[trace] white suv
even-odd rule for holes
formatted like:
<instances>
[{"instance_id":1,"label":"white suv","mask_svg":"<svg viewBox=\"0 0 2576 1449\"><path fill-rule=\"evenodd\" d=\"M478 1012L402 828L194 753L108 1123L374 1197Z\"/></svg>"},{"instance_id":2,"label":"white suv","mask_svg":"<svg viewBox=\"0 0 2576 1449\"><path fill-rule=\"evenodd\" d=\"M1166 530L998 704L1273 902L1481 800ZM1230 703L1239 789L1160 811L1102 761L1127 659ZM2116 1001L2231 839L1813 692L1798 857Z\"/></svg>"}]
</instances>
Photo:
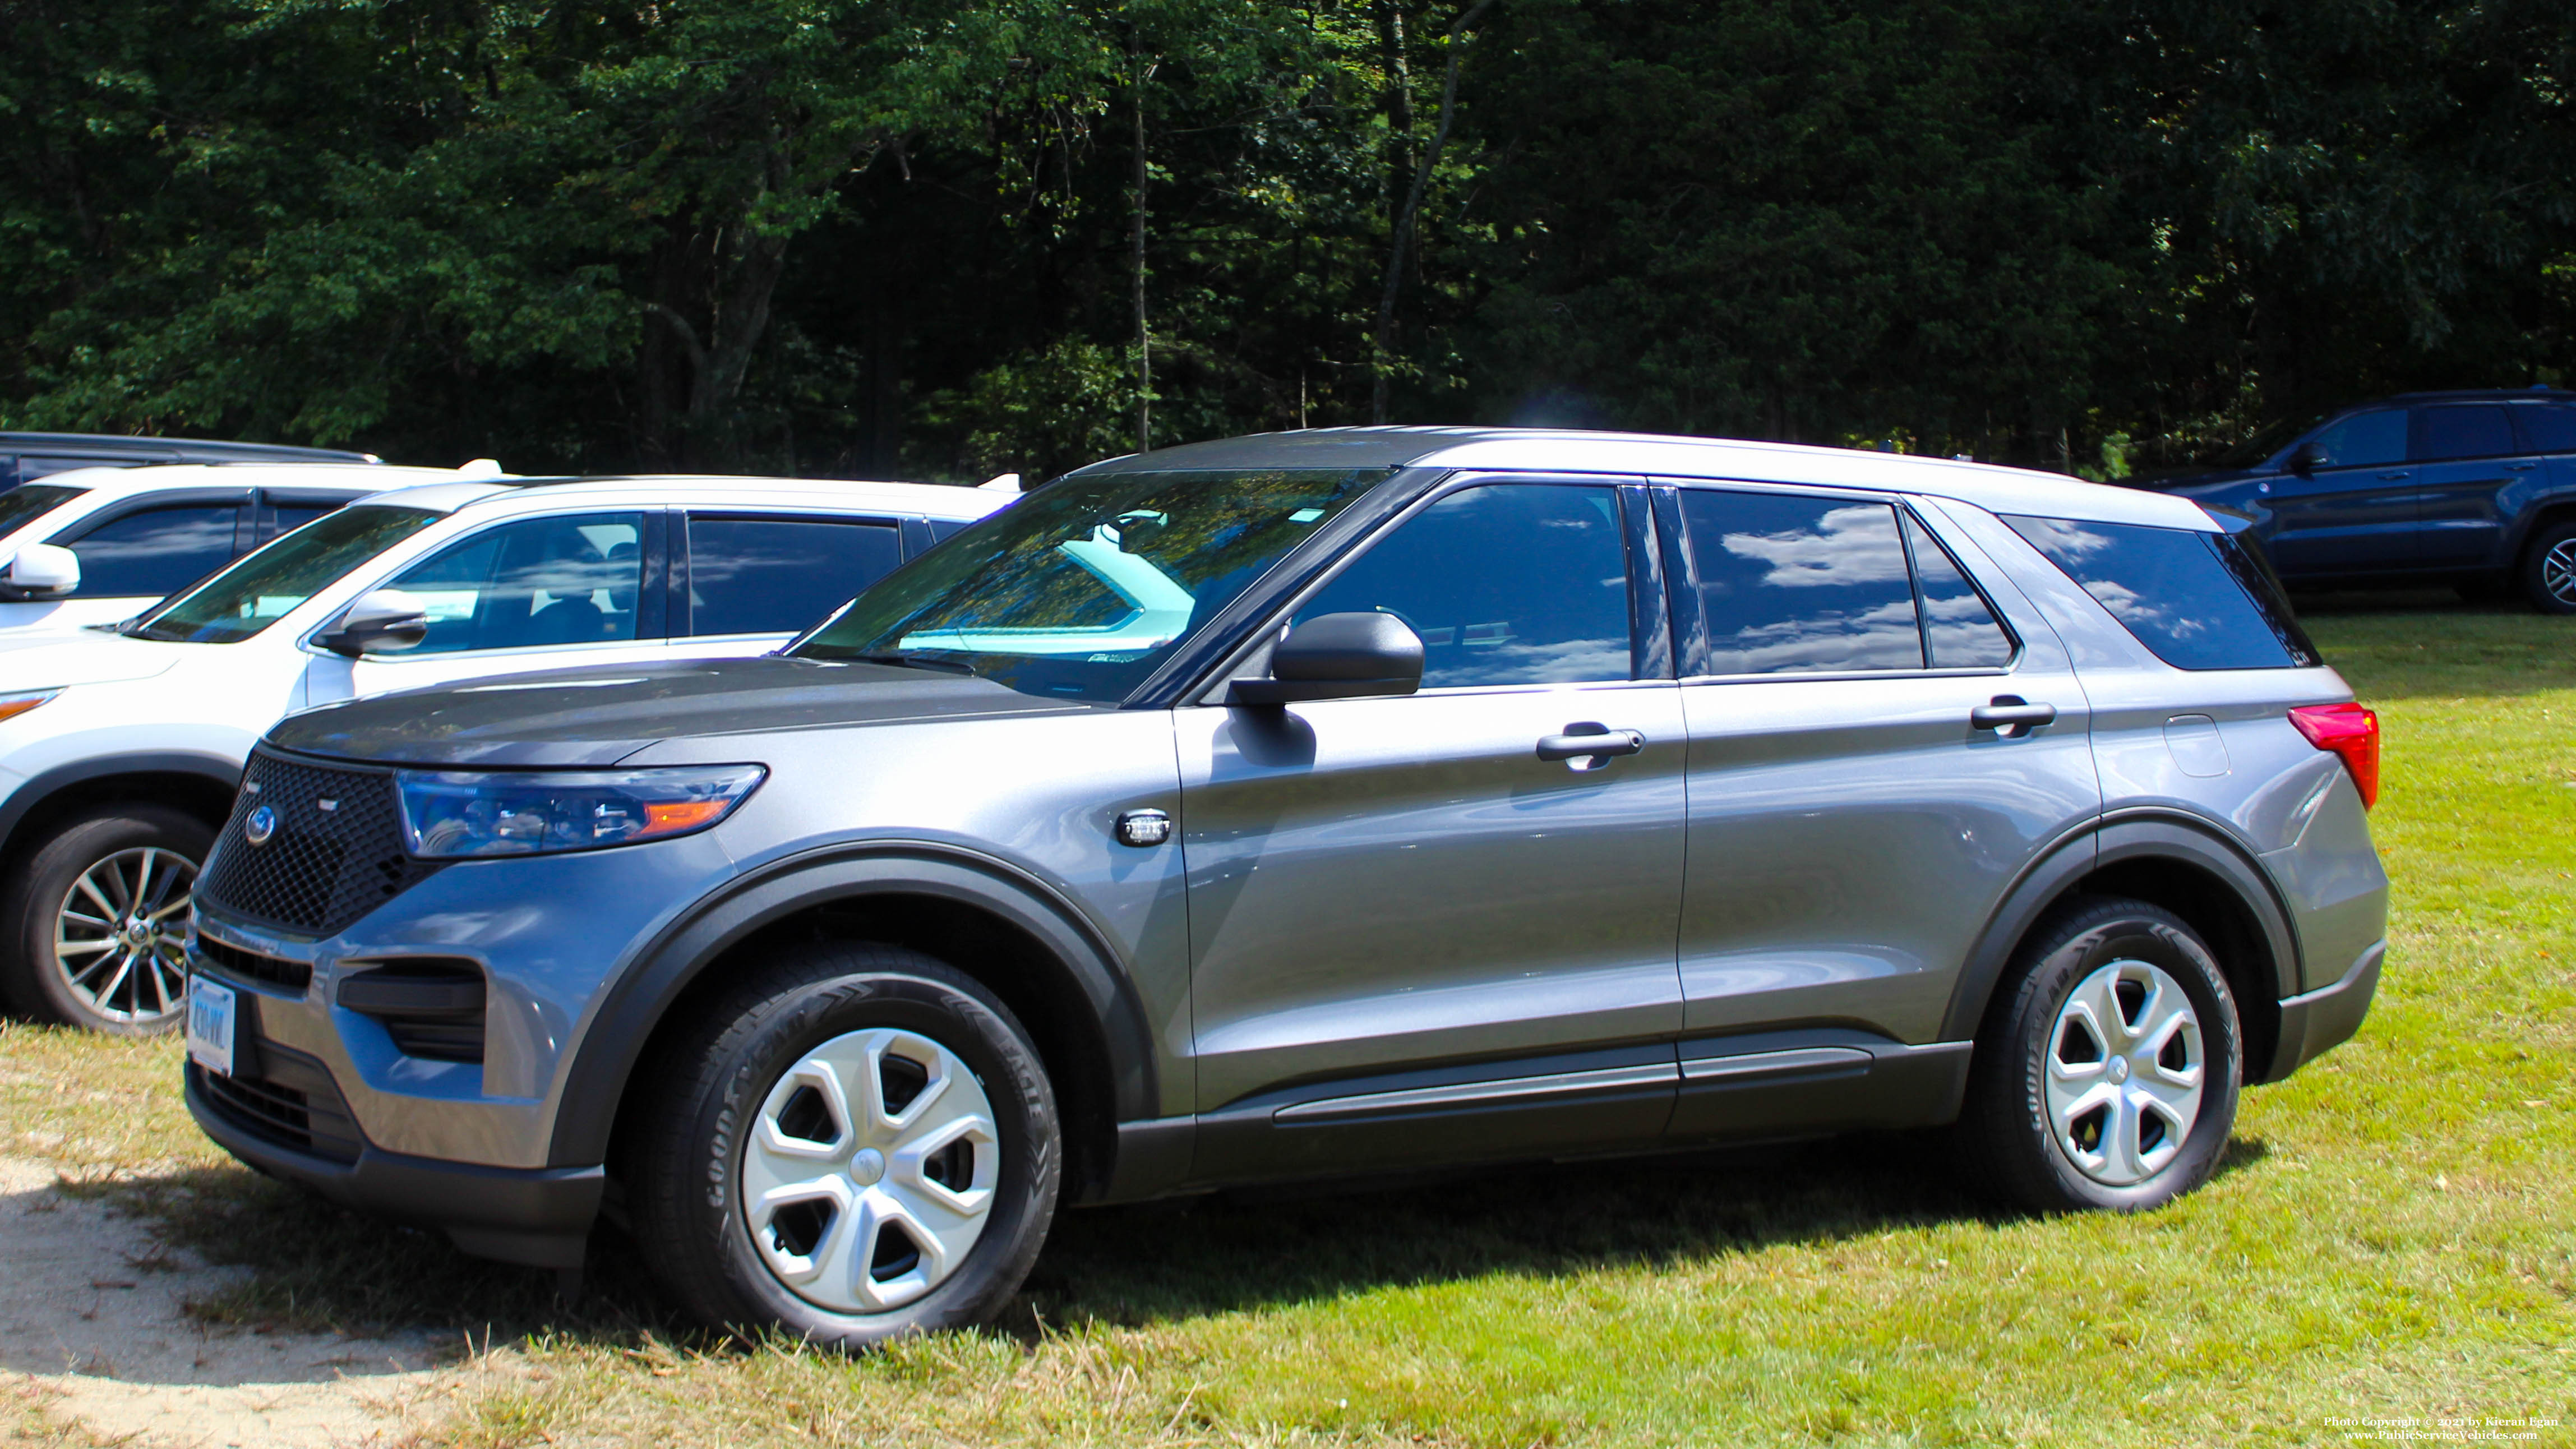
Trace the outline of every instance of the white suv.
<instances>
[{"instance_id":1,"label":"white suv","mask_svg":"<svg viewBox=\"0 0 2576 1449\"><path fill-rule=\"evenodd\" d=\"M282 714L361 695L549 668L765 653L948 533L1013 501L1006 492L914 484L701 477L655 477L533 482L448 482L371 495L302 527L119 628L0 635L0 990L14 1009L37 1019L126 1032L162 1031L179 1020L184 996L183 942L197 869L228 810L252 742Z\"/></svg>"},{"instance_id":2,"label":"white suv","mask_svg":"<svg viewBox=\"0 0 2576 1449\"><path fill-rule=\"evenodd\" d=\"M497 465L480 459L454 471L361 463L201 464L76 469L0 491L0 631L67 628L122 620L284 533L367 494L429 482L502 476Z\"/></svg>"}]
</instances>

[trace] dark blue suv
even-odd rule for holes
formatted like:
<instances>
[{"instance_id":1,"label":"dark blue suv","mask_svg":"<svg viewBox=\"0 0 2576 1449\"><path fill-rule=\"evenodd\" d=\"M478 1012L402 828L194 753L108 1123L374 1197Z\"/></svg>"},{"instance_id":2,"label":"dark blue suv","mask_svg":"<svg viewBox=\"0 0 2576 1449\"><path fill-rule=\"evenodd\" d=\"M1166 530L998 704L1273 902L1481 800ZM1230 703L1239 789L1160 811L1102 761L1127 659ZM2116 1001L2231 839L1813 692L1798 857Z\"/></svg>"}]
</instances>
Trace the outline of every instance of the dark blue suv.
<instances>
[{"instance_id":1,"label":"dark blue suv","mask_svg":"<svg viewBox=\"0 0 2576 1449\"><path fill-rule=\"evenodd\" d=\"M2473 596L2508 588L2548 613L2576 614L2576 393L2538 387L2522 391L2465 391L2406 394L2362 404L2319 419L2269 428L2218 459L2218 470L2157 480L2145 485L2242 512L2284 582L2305 587L2413 582L2456 584Z\"/></svg>"}]
</instances>

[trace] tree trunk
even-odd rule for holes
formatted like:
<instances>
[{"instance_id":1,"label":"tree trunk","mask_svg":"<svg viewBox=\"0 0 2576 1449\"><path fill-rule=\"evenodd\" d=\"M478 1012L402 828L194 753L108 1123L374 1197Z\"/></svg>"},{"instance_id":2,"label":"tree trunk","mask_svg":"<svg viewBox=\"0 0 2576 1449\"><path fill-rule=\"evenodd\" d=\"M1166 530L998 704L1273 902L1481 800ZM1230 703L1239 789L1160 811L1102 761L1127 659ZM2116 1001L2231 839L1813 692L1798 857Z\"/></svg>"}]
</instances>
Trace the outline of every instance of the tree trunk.
<instances>
[{"instance_id":1,"label":"tree trunk","mask_svg":"<svg viewBox=\"0 0 2576 1449\"><path fill-rule=\"evenodd\" d=\"M1446 71L1438 122L1429 145L1413 173L1403 206L1394 223L1389 262L1376 320L1374 343L1371 422L1384 425L1388 420L1393 319L1426 188L1453 126L1462 34L1495 0L1479 0L1448 27L1444 40Z\"/></svg>"},{"instance_id":2,"label":"tree trunk","mask_svg":"<svg viewBox=\"0 0 2576 1449\"><path fill-rule=\"evenodd\" d=\"M1134 67L1133 100L1133 224L1131 258L1132 306L1135 320L1137 387L1137 451L1144 452L1152 450L1152 409L1151 332L1146 300L1146 256L1149 166L1146 144L1145 85L1155 67L1135 62Z\"/></svg>"}]
</instances>

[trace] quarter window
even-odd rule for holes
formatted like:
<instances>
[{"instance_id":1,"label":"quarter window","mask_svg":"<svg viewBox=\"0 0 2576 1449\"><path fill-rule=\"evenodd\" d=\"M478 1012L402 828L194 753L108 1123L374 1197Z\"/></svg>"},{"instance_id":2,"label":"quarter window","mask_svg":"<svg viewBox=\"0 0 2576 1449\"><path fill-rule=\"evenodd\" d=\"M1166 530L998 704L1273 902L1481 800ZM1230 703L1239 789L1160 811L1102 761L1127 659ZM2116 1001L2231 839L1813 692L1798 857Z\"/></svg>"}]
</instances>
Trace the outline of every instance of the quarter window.
<instances>
[{"instance_id":1,"label":"quarter window","mask_svg":"<svg viewBox=\"0 0 2576 1449\"><path fill-rule=\"evenodd\" d=\"M124 516L96 527L68 545L81 561L81 582L75 597L166 596L225 566L233 558L237 505L225 503L157 508Z\"/></svg>"},{"instance_id":2,"label":"quarter window","mask_svg":"<svg viewBox=\"0 0 2576 1449\"><path fill-rule=\"evenodd\" d=\"M1299 610L1298 621L1340 612L1389 612L1412 627L1425 644L1424 688L1475 687L1628 680L1631 676L1630 594L1619 500L1613 487L1496 483L1471 487L1441 498L1379 540Z\"/></svg>"},{"instance_id":3,"label":"quarter window","mask_svg":"<svg viewBox=\"0 0 2576 1449\"><path fill-rule=\"evenodd\" d=\"M606 513L534 519L497 526L466 538L408 570L389 585L420 597L429 619L428 637L408 654L537 647L636 639L641 572L641 513Z\"/></svg>"},{"instance_id":4,"label":"quarter window","mask_svg":"<svg viewBox=\"0 0 2576 1449\"><path fill-rule=\"evenodd\" d=\"M2516 407L2514 414L2520 421L2531 452L2576 452L2576 407L2561 405L2525 405Z\"/></svg>"},{"instance_id":5,"label":"quarter window","mask_svg":"<svg viewBox=\"0 0 2576 1449\"><path fill-rule=\"evenodd\" d=\"M2321 662L2268 571L2236 536L2195 530L2008 515L2003 520L2087 591L2135 637L2168 665L2188 670L2306 667Z\"/></svg>"},{"instance_id":6,"label":"quarter window","mask_svg":"<svg viewBox=\"0 0 2576 1449\"><path fill-rule=\"evenodd\" d=\"M1933 668L2004 667L2011 662L2015 644L1956 562L1920 522L1909 514L1902 520L1916 575L1922 613L1922 628L1926 653Z\"/></svg>"},{"instance_id":7,"label":"quarter window","mask_svg":"<svg viewBox=\"0 0 2576 1449\"><path fill-rule=\"evenodd\" d=\"M1717 675L1910 670L1924 668L1924 642L1896 510L1887 503L1704 489L1684 489L1679 499L1708 655L1694 672Z\"/></svg>"},{"instance_id":8,"label":"quarter window","mask_svg":"<svg viewBox=\"0 0 2576 1449\"><path fill-rule=\"evenodd\" d=\"M810 626L884 576L902 561L898 530L893 526L810 519L691 518L688 524L691 633L698 635L792 633Z\"/></svg>"}]
</instances>

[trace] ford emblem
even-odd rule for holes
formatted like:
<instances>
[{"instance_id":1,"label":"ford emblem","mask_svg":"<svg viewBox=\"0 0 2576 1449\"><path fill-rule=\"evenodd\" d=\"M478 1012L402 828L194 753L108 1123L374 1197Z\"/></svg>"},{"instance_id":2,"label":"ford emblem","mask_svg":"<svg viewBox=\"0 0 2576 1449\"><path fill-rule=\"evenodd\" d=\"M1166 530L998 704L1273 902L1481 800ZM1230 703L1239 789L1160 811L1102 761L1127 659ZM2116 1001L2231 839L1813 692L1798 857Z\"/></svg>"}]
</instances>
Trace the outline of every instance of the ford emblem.
<instances>
[{"instance_id":1,"label":"ford emblem","mask_svg":"<svg viewBox=\"0 0 2576 1449\"><path fill-rule=\"evenodd\" d=\"M263 845L274 834L277 824L277 818L272 806L260 805L252 810L244 821L243 836L251 846Z\"/></svg>"}]
</instances>

